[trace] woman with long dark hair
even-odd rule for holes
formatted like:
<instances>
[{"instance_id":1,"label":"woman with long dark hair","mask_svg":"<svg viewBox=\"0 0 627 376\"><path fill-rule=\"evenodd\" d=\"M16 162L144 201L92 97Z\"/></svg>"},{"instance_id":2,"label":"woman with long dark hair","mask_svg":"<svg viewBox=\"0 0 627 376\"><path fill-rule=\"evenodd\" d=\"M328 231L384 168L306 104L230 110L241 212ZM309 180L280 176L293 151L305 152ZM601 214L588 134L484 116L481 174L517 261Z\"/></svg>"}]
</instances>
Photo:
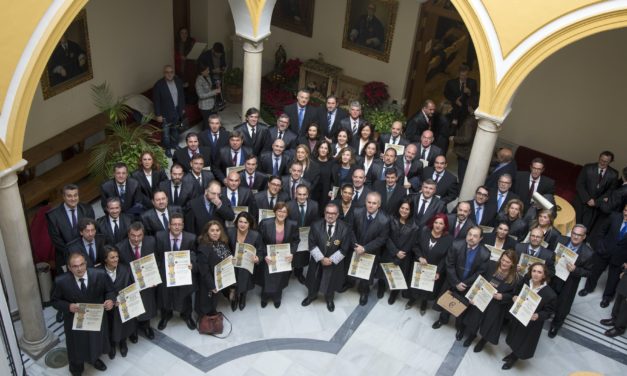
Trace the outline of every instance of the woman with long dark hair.
<instances>
[{"instance_id":1,"label":"woman with long dark hair","mask_svg":"<svg viewBox=\"0 0 627 376\"><path fill-rule=\"evenodd\" d=\"M167 174L161 167L154 154L150 151L143 151L138 162L138 168L130 175L140 183L140 187L143 194L151 200L153 196L153 193L157 190L161 182L168 180Z\"/></svg>"},{"instance_id":2,"label":"woman with long dark hair","mask_svg":"<svg viewBox=\"0 0 627 376\"><path fill-rule=\"evenodd\" d=\"M314 153L315 157L315 162L317 163L319 171L319 184L312 189L312 198L318 202L320 214L322 217L324 209L330 200L329 193L331 191L332 183L332 177L331 166L335 163L331 156L332 144L326 140L322 140L317 146Z\"/></svg>"}]
</instances>

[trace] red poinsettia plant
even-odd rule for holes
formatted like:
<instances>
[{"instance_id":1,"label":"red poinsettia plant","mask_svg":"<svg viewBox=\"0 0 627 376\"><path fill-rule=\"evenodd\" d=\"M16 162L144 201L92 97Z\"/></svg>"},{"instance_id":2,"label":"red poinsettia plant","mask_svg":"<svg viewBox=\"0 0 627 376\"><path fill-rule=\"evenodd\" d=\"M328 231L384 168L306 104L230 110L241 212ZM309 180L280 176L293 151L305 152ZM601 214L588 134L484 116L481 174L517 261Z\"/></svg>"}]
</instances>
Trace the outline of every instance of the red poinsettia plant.
<instances>
[{"instance_id":1,"label":"red poinsettia plant","mask_svg":"<svg viewBox=\"0 0 627 376\"><path fill-rule=\"evenodd\" d=\"M290 80L298 77L300 72L300 67L302 63L303 62L299 59L289 59L285 64L283 68L282 74L288 81Z\"/></svg>"},{"instance_id":2,"label":"red poinsettia plant","mask_svg":"<svg viewBox=\"0 0 627 376\"><path fill-rule=\"evenodd\" d=\"M363 86L363 96L365 101L368 106L373 107L378 107L384 103L385 101L389 99L388 86L382 82L372 81Z\"/></svg>"}]
</instances>

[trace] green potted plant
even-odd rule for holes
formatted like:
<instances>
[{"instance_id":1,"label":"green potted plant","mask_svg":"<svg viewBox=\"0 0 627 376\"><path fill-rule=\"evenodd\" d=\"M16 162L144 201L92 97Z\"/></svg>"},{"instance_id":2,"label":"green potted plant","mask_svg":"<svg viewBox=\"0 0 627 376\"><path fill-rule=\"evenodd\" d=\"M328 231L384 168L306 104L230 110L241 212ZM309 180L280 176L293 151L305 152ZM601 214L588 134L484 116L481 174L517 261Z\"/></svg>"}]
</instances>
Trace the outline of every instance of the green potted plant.
<instances>
[{"instance_id":1,"label":"green potted plant","mask_svg":"<svg viewBox=\"0 0 627 376\"><path fill-rule=\"evenodd\" d=\"M105 140L91 148L89 164L90 175L98 181L110 178L113 173L113 165L118 162L123 162L128 165L130 172L136 168L141 155L145 151L151 151L162 166L168 166L168 160L156 137L162 131L158 128L149 124L151 117L144 117L139 124L127 124L131 112L130 108L124 104L127 97L114 98L109 86L105 82L99 85L91 85L92 98L97 108L108 116L109 123L105 131Z\"/></svg>"},{"instance_id":2,"label":"green potted plant","mask_svg":"<svg viewBox=\"0 0 627 376\"><path fill-rule=\"evenodd\" d=\"M224 77L224 89L226 93L227 99L229 101L232 103L242 103L243 85L243 72L241 68L230 68L225 72Z\"/></svg>"},{"instance_id":3,"label":"green potted plant","mask_svg":"<svg viewBox=\"0 0 627 376\"><path fill-rule=\"evenodd\" d=\"M398 109L391 105L390 106L374 107L366 107L364 113L364 118L374 125L376 139L381 134L390 132L392 123L395 121L400 121L404 122L405 119L403 115Z\"/></svg>"}]
</instances>

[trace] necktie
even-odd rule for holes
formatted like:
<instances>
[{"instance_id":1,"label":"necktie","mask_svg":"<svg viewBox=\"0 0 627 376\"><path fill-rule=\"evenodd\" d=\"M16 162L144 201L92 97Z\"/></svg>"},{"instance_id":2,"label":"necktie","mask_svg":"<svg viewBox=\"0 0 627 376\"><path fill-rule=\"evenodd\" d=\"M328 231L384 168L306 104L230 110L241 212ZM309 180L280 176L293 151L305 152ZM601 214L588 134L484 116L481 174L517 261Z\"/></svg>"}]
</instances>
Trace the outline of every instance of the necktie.
<instances>
[{"instance_id":1,"label":"necktie","mask_svg":"<svg viewBox=\"0 0 627 376\"><path fill-rule=\"evenodd\" d=\"M136 246L135 249L135 259L137 259L141 258L141 255L139 246Z\"/></svg>"},{"instance_id":2,"label":"necktie","mask_svg":"<svg viewBox=\"0 0 627 376\"><path fill-rule=\"evenodd\" d=\"M625 236L627 233L627 222L623 222L623 225L621 231L620 230L619 240L622 240Z\"/></svg>"},{"instance_id":3,"label":"necktie","mask_svg":"<svg viewBox=\"0 0 627 376\"><path fill-rule=\"evenodd\" d=\"M389 202L389 201L392 196L392 195L394 188L392 187L388 187L387 190L387 194L386 201Z\"/></svg>"},{"instance_id":4,"label":"necktie","mask_svg":"<svg viewBox=\"0 0 627 376\"><path fill-rule=\"evenodd\" d=\"M397 137L392 137L391 142L391 144L395 144L396 142Z\"/></svg>"},{"instance_id":5,"label":"necktie","mask_svg":"<svg viewBox=\"0 0 627 376\"><path fill-rule=\"evenodd\" d=\"M117 219L115 219L113 220L114 224L113 234L116 241L118 240L118 238L119 228Z\"/></svg>"},{"instance_id":6,"label":"necktie","mask_svg":"<svg viewBox=\"0 0 627 376\"><path fill-rule=\"evenodd\" d=\"M279 131L278 135L278 139L282 139L283 137L283 132L281 131Z\"/></svg>"},{"instance_id":7,"label":"necktie","mask_svg":"<svg viewBox=\"0 0 627 376\"><path fill-rule=\"evenodd\" d=\"M275 197L273 196L271 196L270 199L270 207L271 209L274 208Z\"/></svg>"},{"instance_id":8,"label":"necktie","mask_svg":"<svg viewBox=\"0 0 627 376\"><path fill-rule=\"evenodd\" d=\"M358 202L359 200L359 191L355 191L355 193L353 199L353 203Z\"/></svg>"},{"instance_id":9,"label":"necktie","mask_svg":"<svg viewBox=\"0 0 627 376\"><path fill-rule=\"evenodd\" d=\"M174 192L173 203L176 205L178 205L179 197L179 185L175 185L174 188Z\"/></svg>"},{"instance_id":10,"label":"necktie","mask_svg":"<svg viewBox=\"0 0 627 376\"><path fill-rule=\"evenodd\" d=\"M292 182L291 197L293 199L295 198L296 190L296 189L298 182L297 180L293 180Z\"/></svg>"},{"instance_id":11,"label":"necktie","mask_svg":"<svg viewBox=\"0 0 627 376\"><path fill-rule=\"evenodd\" d=\"M252 135L251 137L254 143L256 136L256 127L252 127Z\"/></svg>"},{"instance_id":12,"label":"necktie","mask_svg":"<svg viewBox=\"0 0 627 376\"><path fill-rule=\"evenodd\" d=\"M75 209L70 209L71 213L72 221L72 228L75 229L77 225L77 219L75 211Z\"/></svg>"},{"instance_id":13,"label":"necktie","mask_svg":"<svg viewBox=\"0 0 627 376\"><path fill-rule=\"evenodd\" d=\"M332 112L328 112L327 117L328 130L330 131L332 127Z\"/></svg>"},{"instance_id":14,"label":"necktie","mask_svg":"<svg viewBox=\"0 0 627 376\"><path fill-rule=\"evenodd\" d=\"M86 289L85 280L84 278L79 278L80 286L81 293L86 293L87 287Z\"/></svg>"},{"instance_id":15,"label":"necktie","mask_svg":"<svg viewBox=\"0 0 627 376\"><path fill-rule=\"evenodd\" d=\"M355 134L357 133L358 125L358 123L355 119L353 122L352 133Z\"/></svg>"},{"instance_id":16,"label":"necktie","mask_svg":"<svg viewBox=\"0 0 627 376\"><path fill-rule=\"evenodd\" d=\"M119 185L119 197L122 204L124 204L125 198L125 186L123 185Z\"/></svg>"},{"instance_id":17,"label":"necktie","mask_svg":"<svg viewBox=\"0 0 627 376\"><path fill-rule=\"evenodd\" d=\"M235 166L237 166L238 162L238 153L240 152L236 151L233 153L232 164Z\"/></svg>"},{"instance_id":18,"label":"necktie","mask_svg":"<svg viewBox=\"0 0 627 376\"><path fill-rule=\"evenodd\" d=\"M217 133L213 133L213 143L215 144L217 143L218 135Z\"/></svg>"},{"instance_id":19,"label":"necktie","mask_svg":"<svg viewBox=\"0 0 627 376\"><path fill-rule=\"evenodd\" d=\"M252 190L253 184L253 177L251 174L248 179L249 183L249 186Z\"/></svg>"},{"instance_id":20,"label":"necktie","mask_svg":"<svg viewBox=\"0 0 627 376\"><path fill-rule=\"evenodd\" d=\"M388 167L387 167L384 165L382 169L380 180L385 180L386 170L387 172Z\"/></svg>"},{"instance_id":21,"label":"necktie","mask_svg":"<svg viewBox=\"0 0 627 376\"><path fill-rule=\"evenodd\" d=\"M162 217L164 228L164 229L168 229L169 225L168 219L167 218L165 213L166 212L162 213Z\"/></svg>"},{"instance_id":22,"label":"necktie","mask_svg":"<svg viewBox=\"0 0 627 376\"><path fill-rule=\"evenodd\" d=\"M367 232L368 229L373 220L373 219L372 215L368 215L366 221L365 231L363 232Z\"/></svg>"},{"instance_id":23,"label":"necktie","mask_svg":"<svg viewBox=\"0 0 627 376\"><path fill-rule=\"evenodd\" d=\"M332 236L333 230L332 232L333 228L333 226L334 225L330 224L329 223L328 228L327 234L329 238Z\"/></svg>"},{"instance_id":24,"label":"necktie","mask_svg":"<svg viewBox=\"0 0 627 376\"><path fill-rule=\"evenodd\" d=\"M274 176L278 176L279 174L279 162L280 158L279 157L275 157L275 161L273 167L273 174Z\"/></svg>"},{"instance_id":25,"label":"necktie","mask_svg":"<svg viewBox=\"0 0 627 376\"><path fill-rule=\"evenodd\" d=\"M504 194L499 192L498 197L497 205L498 207L497 209L499 212L502 205L504 198Z\"/></svg>"},{"instance_id":26,"label":"necktie","mask_svg":"<svg viewBox=\"0 0 627 376\"><path fill-rule=\"evenodd\" d=\"M440 173L438 172L436 172L436 175L434 180L437 184L438 182L440 177Z\"/></svg>"},{"instance_id":27,"label":"necktie","mask_svg":"<svg viewBox=\"0 0 627 376\"><path fill-rule=\"evenodd\" d=\"M422 148L421 157L421 159L426 159L426 148Z\"/></svg>"},{"instance_id":28,"label":"necktie","mask_svg":"<svg viewBox=\"0 0 627 376\"><path fill-rule=\"evenodd\" d=\"M410 170L411 164L409 161L406 161L405 164L405 168L404 173L405 171L405 176L408 176Z\"/></svg>"},{"instance_id":29,"label":"necktie","mask_svg":"<svg viewBox=\"0 0 627 376\"><path fill-rule=\"evenodd\" d=\"M428 125L428 129L431 130L432 128L432 118L428 117L427 116Z\"/></svg>"},{"instance_id":30,"label":"necktie","mask_svg":"<svg viewBox=\"0 0 627 376\"><path fill-rule=\"evenodd\" d=\"M93 248L93 243L89 243L88 246L88 250L89 256L95 264L96 258L95 252Z\"/></svg>"},{"instance_id":31,"label":"necktie","mask_svg":"<svg viewBox=\"0 0 627 376\"><path fill-rule=\"evenodd\" d=\"M178 238L174 238L173 241L172 250L175 251L179 251Z\"/></svg>"},{"instance_id":32,"label":"necktie","mask_svg":"<svg viewBox=\"0 0 627 376\"><path fill-rule=\"evenodd\" d=\"M603 178L604 174L604 169L600 169L598 178L599 184Z\"/></svg>"},{"instance_id":33,"label":"necktie","mask_svg":"<svg viewBox=\"0 0 627 376\"><path fill-rule=\"evenodd\" d=\"M482 215L482 206L477 206L475 215L476 219L476 223L479 224L481 223Z\"/></svg>"},{"instance_id":34,"label":"necktie","mask_svg":"<svg viewBox=\"0 0 627 376\"><path fill-rule=\"evenodd\" d=\"M529 189L529 199L531 199L535 190L536 183L536 179L532 179L532 182Z\"/></svg>"},{"instance_id":35,"label":"necktie","mask_svg":"<svg viewBox=\"0 0 627 376\"><path fill-rule=\"evenodd\" d=\"M233 191L231 194L231 205L233 206L237 206L236 193Z\"/></svg>"},{"instance_id":36,"label":"necktie","mask_svg":"<svg viewBox=\"0 0 627 376\"><path fill-rule=\"evenodd\" d=\"M300 206L300 227L304 227L305 225L305 206L306 205L302 204Z\"/></svg>"},{"instance_id":37,"label":"necktie","mask_svg":"<svg viewBox=\"0 0 627 376\"><path fill-rule=\"evenodd\" d=\"M533 248L529 247L528 254L533 256L534 254L535 256L535 250L534 252Z\"/></svg>"},{"instance_id":38,"label":"necktie","mask_svg":"<svg viewBox=\"0 0 627 376\"><path fill-rule=\"evenodd\" d=\"M418 215L420 216L424 215L425 210L426 208L426 204L427 200L426 199L422 199L422 203L419 209Z\"/></svg>"},{"instance_id":39,"label":"necktie","mask_svg":"<svg viewBox=\"0 0 627 376\"><path fill-rule=\"evenodd\" d=\"M459 234L461 230L461 222L457 221L457 224L454 231L454 236L456 239Z\"/></svg>"},{"instance_id":40,"label":"necktie","mask_svg":"<svg viewBox=\"0 0 627 376\"><path fill-rule=\"evenodd\" d=\"M306 110L302 107L299 107L298 114L298 119L299 131L302 127L302 125L304 117L304 110Z\"/></svg>"}]
</instances>

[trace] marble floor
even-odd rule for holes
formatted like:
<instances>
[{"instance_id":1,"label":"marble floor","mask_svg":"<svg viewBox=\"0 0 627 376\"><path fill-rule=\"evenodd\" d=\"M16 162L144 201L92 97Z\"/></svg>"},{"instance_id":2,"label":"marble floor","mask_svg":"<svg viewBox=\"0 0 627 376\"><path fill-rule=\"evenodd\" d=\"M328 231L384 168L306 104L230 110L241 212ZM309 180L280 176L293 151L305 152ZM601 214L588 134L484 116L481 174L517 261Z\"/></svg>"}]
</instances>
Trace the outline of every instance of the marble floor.
<instances>
[{"instance_id":1,"label":"marble floor","mask_svg":"<svg viewBox=\"0 0 627 376\"><path fill-rule=\"evenodd\" d=\"M498 346L487 346L483 353L476 354L455 340L455 330L452 323L435 331L430 327L439 314L431 309L422 317L417 308L404 310L405 299L400 299L393 305L387 304L387 297L378 301L372 292L367 306L359 306L357 291L351 290L335 296L336 312L328 312L322 298L305 308L300 304L307 292L304 286L292 278L278 310L271 304L261 309L258 288L249 294L247 307L243 311L231 312L226 300L221 301L219 308L232 323L232 333L224 339L201 335L191 330L176 316L162 332L156 330L156 337L152 342L142 336L137 344L130 344L127 358L118 357L111 361L105 354L101 358L108 367L107 375L179 375L277 376L322 375L360 376L369 375L469 375L567 375L576 371L593 371L606 375L627 375L627 340L626 336L610 339L602 335L604 328L598 325L599 319L609 317L610 308L603 309L599 307L604 279L600 281L597 291L583 298L577 297L570 316L556 338L550 340L544 331L533 361L520 361L511 371L501 371L501 358L510 352L503 335ZM68 367L53 369L46 366L43 358L34 361L23 355L28 375L67 375ZM66 346L62 325L55 322L53 308L45 308L46 323L60 338L59 348ZM231 105L222 114L227 130L239 123L240 107ZM87 365L85 375L103 374ZM98 216L103 214L98 204L94 205ZM448 167L455 173L456 167L453 160ZM18 321L15 325L19 335L21 328ZM158 319L151 324L156 328Z\"/></svg>"}]
</instances>

